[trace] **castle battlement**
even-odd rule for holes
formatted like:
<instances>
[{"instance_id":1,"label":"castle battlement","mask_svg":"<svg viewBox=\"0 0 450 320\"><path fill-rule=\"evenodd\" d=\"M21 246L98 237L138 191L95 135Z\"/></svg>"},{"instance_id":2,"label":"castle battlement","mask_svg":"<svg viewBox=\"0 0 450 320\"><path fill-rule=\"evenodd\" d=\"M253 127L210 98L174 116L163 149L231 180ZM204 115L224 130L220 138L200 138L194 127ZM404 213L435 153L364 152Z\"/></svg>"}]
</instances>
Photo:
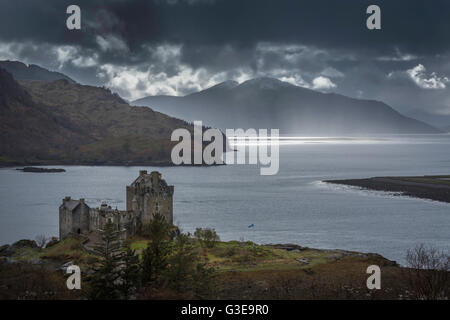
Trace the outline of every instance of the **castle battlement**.
<instances>
[{"instance_id":1,"label":"castle battlement","mask_svg":"<svg viewBox=\"0 0 450 320\"><path fill-rule=\"evenodd\" d=\"M68 196L64 198L59 208L59 230L60 240L72 234L81 234L101 230L109 220L116 226L117 230L123 232L124 236L127 237L135 233L144 225L150 222L154 214L158 213L164 216L167 222L173 224L173 199L174 187L167 185L166 181L161 178L161 173L154 171L149 174L144 170L139 172L139 175L132 184L126 187L126 210L122 211L111 207L104 203L98 208L91 208L86 204L84 199L75 200Z\"/></svg>"}]
</instances>

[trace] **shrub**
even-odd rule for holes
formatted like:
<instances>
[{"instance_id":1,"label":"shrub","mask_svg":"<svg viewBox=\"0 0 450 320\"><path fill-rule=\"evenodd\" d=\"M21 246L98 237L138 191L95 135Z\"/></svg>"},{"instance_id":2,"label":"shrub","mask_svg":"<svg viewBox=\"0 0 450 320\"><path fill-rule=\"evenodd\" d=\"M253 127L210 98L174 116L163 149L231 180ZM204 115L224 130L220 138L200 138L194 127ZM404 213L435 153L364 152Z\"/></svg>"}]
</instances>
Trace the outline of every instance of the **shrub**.
<instances>
[{"instance_id":1,"label":"shrub","mask_svg":"<svg viewBox=\"0 0 450 320\"><path fill-rule=\"evenodd\" d=\"M407 251L406 260L409 268L406 272L406 277L413 292L417 299L443 299L448 298L450 291L450 256L447 254L432 247L427 247L421 243L413 249Z\"/></svg>"},{"instance_id":2,"label":"shrub","mask_svg":"<svg viewBox=\"0 0 450 320\"><path fill-rule=\"evenodd\" d=\"M58 238L54 237L52 237L47 243L45 247L45 248L49 248L59 243L59 242Z\"/></svg>"},{"instance_id":3,"label":"shrub","mask_svg":"<svg viewBox=\"0 0 450 320\"><path fill-rule=\"evenodd\" d=\"M213 248L214 248L216 244L220 239L215 230L215 229L208 228L202 229L204 228L197 228L195 232L194 231L194 235L199 242L202 247Z\"/></svg>"},{"instance_id":4,"label":"shrub","mask_svg":"<svg viewBox=\"0 0 450 320\"><path fill-rule=\"evenodd\" d=\"M236 253L236 248L234 247L226 247L224 251L223 256L227 257L231 257L235 255Z\"/></svg>"}]
</instances>

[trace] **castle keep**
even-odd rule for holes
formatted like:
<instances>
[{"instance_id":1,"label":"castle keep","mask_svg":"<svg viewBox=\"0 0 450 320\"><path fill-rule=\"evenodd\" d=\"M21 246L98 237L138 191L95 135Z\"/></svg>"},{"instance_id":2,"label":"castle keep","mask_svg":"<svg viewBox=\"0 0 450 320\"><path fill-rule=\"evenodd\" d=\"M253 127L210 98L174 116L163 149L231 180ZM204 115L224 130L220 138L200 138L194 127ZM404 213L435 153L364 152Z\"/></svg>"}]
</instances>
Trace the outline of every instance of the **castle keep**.
<instances>
[{"instance_id":1,"label":"castle keep","mask_svg":"<svg viewBox=\"0 0 450 320\"><path fill-rule=\"evenodd\" d=\"M81 234L93 231L102 230L109 220L125 238L133 234L144 225L150 222L154 214L158 213L164 216L167 222L173 224L173 199L174 187L167 185L166 181L161 178L161 174L155 171L148 174L147 171L140 171L136 180L130 185L126 187L126 210L124 211L113 209L104 202L100 208L91 208L86 204L84 199L76 200L66 197L59 208L59 232L60 240L72 234Z\"/></svg>"}]
</instances>

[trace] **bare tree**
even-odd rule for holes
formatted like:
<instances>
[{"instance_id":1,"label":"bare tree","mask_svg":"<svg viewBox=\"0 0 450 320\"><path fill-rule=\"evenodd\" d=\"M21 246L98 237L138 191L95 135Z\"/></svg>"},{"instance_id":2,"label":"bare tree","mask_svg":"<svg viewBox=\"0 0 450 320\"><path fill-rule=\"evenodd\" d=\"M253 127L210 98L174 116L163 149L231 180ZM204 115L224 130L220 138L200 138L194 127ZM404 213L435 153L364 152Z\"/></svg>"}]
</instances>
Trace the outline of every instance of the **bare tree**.
<instances>
[{"instance_id":1,"label":"bare tree","mask_svg":"<svg viewBox=\"0 0 450 320\"><path fill-rule=\"evenodd\" d=\"M409 268L405 272L407 280L413 291L413 293L417 299L433 300L440 299L448 299L450 294L450 255L433 247L428 247L422 244L421 244L410 250L407 251L406 260Z\"/></svg>"},{"instance_id":2,"label":"bare tree","mask_svg":"<svg viewBox=\"0 0 450 320\"><path fill-rule=\"evenodd\" d=\"M39 248L43 249L47 243L49 239L44 235L41 234L41 235L36 236L35 240L37 245L38 245Z\"/></svg>"}]
</instances>

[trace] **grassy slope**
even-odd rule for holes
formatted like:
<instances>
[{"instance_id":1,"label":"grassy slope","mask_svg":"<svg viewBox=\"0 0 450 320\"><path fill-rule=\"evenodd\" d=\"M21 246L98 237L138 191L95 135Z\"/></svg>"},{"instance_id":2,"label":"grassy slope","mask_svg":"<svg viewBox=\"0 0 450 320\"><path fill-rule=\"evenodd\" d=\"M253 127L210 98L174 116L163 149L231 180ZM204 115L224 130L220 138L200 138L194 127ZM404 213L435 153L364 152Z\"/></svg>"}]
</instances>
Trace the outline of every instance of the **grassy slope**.
<instances>
[{"instance_id":1,"label":"grassy slope","mask_svg":"<svg viewBox=\"0 0 450 320\"><path fill-rule=\"evenodd\" d=\"M270 246L260 245L250 242L228 241L230 242L220 242L212 249L197 248L200 252L208 257L209 263L217 269L217 284L214 298L219 299L396 299L407 296L402 275L403 269L397 266L392 262L376 254L364 254L339 250L321 250L308 248L288 251ZM366 270L368 266L373 264L380 266L383 271L383 289L378 291L368 290L366 286L367 275ZM134 239L131 243L131 247L139 252L146 248L146 239ZM298 260L309 261L306 264Z\"/></svg>"},{"instance_id":2,"label":"grassy slope","mask_svg":"<svg viewBox=\"0 0 450 320\"><path fill-rule=\"evenodd\" d=\"M259 245L249 242L228 241L230 242L218 242L214 248L209 249L196 247L200 254L208 257L209 263L214 266L217 272L216 290L211 298L224 299L332 299L338 298L345 299L370 299L383 298L396 299L407 296L402 276L403 268L398 267L390 261L376 254L364 254L339 250L322 250L307 248L289 251L271 246ZM51 247L44 249L37 249L24 248L18 251L12 258L19 262L34 262L40 259L53 266L59 266L65 262L72 261L84 270L96 262L98 258L84 252L80 247L81 239L66 239ZM367 290L365 282L368 276L366 272L367 267L372 264L379 265L382 269L382 290L376 291ZM147 240L136 237L129 240L130 246L140 254L146 247Z\"/></svg>"},{"instance_id":3,"label":"grassy slope","mask_svg":"<svg viewBox=\"0 0 450 320\"><path fill-rule=\"evenodd\" d=\"M75 160L87 163L100 163L105 162L113 164L125 164L129 163L144 164L168 163L170 159L170 151L173 145L170 141L170 135L175 128L186 128L187 124L181 120L173 118L144 107L132 107L125 102L121 98L102 88L75 84L70 84L65 81L56 81L51 83L37 82L29 82L23 83L32 95L34 100L46 105L50 112L70 121L71 127L77 131L89 136L92 142L78 146L74 151L65 155L68 162Z\"/></svg>"},{"instance_id":4,"label":"grassy slope","mask_svg":"<svg viewBox=\"0 0 450 320\"><path fill-rule=\"evenodd\" d=\"M45 249L25 247L18 249L11 258L16 262L37 262L39 259L59 266L71 260L75 264L82 266L86 266L93 262L97 261L97 257L87 253L81 249L82 238L67 238L54 245Z\"/></svg>"},{"instance_id":5,"label":"grassy slope","mask_svg":"<svg viewBox=\"0 0 450 320\"><path fill-rule=\"evenodd\" d=\"M217 271L222 272L234 271L239 272L243 272L269 270L299 270L306 269L330 262L338 260L345 257L356 258L366 257L366 255L355 252L351 252L339 250L322 250L307 248L300 250L294 250L288 251L283 249L279 249L271 246L259 245L249 241L247 242L230 241L228 242L218 242L214 248L198 248L200 254L207 257L210 264L215 267ZM131 242L131 248L140 253L146 248L146 240L140 239Z\"/></svg>"}]
</instances>

